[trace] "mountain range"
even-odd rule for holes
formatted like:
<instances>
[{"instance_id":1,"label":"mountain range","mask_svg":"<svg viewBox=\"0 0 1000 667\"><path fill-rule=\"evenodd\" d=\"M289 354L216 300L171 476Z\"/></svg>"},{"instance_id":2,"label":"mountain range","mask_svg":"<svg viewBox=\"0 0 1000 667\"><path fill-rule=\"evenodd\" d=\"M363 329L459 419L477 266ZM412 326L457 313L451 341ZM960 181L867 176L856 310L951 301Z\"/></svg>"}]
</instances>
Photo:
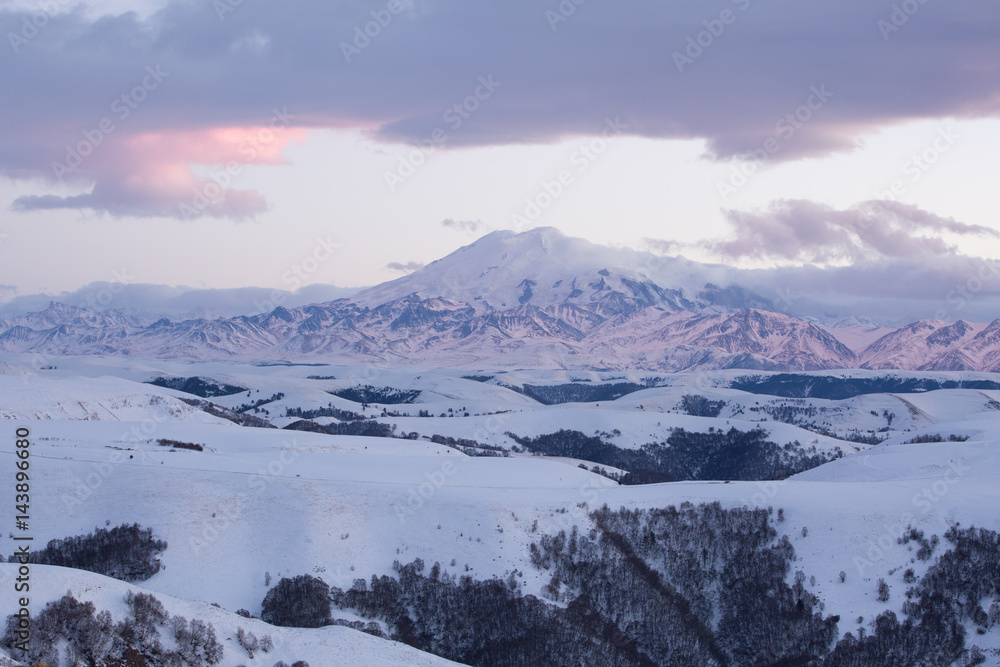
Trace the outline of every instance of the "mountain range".
<instances>
[{"instance_id":1,"label":"mountain range","mask_svg":"<svg viewBox=\"0 0 1000 667\"><path fill-rule=\"evenodd\" d=\"M0 320L0 352L51 355L120 355L163 358L328 361L459 367L542 367L675 371L730 368L770 370L809 370L851 368L925 370L1000 371L1000 318L988 324L921 320L896 329L858 319L832 324L780 314L772 301L738 285L725 283L725 267L718 267L718 283L704 281L713 269L687 260L595 245L546 227L518 234L507 231L494 232L409 275L330 302L227 318L144 321L140 316L113 309L97 312L53 301L43 310Z\"/></svg>"}]
</instances>

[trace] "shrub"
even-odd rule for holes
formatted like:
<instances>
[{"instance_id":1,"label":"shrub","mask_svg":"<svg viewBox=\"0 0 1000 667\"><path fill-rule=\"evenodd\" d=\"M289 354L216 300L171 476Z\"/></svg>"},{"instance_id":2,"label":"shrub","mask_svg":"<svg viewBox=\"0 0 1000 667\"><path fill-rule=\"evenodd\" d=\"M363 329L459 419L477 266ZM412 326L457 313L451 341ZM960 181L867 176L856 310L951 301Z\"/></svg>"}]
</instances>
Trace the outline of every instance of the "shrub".
<instances>
[{"instance_id":1,"label":"shrub","mask_svg":"<svg viewBox=\"0 0 1000 667\"><path fill-rule=\"evenodd\" d=\"M703 396L697 395L683 395L680 408L681 407L688 415L713 418L718 417L722 409L726 406L726 402L721 400L713 401Z\"/></svg>"},{"instance_id":2,"label":"shrub","mask_svg":"<svg viewBox=\"0 0 1000 667\"><path fill-rule=\"evenodd\" d=\"M890 595L889 593L890 589L888 585L883 578L879 578L877 586L878 593L877 600L880 602L888 602Z\"/></svg>"},{"instance_id":3,"label":"shrub","mask_svg":"<svg viewBox=\"0 0 1000 667\"><path fill-rule=\"evenodd\" d=\"M200 444L186 442L169 439L158 439L156 443L160 446L168 447L176 449L183 449L201 452L204 450L204 446Z\"/></svg>"}]
</instances>

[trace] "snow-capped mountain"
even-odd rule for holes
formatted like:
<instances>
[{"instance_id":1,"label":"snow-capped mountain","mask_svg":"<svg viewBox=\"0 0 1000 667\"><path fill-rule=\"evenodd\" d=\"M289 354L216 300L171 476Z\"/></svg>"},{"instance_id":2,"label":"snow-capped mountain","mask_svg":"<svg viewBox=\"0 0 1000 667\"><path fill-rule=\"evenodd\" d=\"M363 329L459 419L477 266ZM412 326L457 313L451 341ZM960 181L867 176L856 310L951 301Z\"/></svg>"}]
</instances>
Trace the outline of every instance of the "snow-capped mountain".
<instances>
[{"instance_id":1,"label":"snow-capped mountain","mask_svg":"<svg viewBox=\"0 0 1000 667\"><path fill-rule=\"evenodd\" d=\"M20 326L35 330L43 330L60 326L66 324L75 324L80 326L109 327L135 327L141 324L140 320L128 316L116 310L111 309L97 312L55 301L51 301L43 310L38 311L0 321L0 326L8 329L13 327Z\"/></svg>"},{"instance_id":2,"label":"snow-capped mountain","mask_svg":"<svg viewBox=\"0 0 1000 667\"><path fill-rule=\"evenodd\" d=\"M493 232L412 274L363 291L356 296L355 301L372 307L414 295L424 298L440 297L474 306L478 310L505 310L528 304L543 309L561 305L585 306L589 309L614 311L632 305L658 306L671 311L698 307L692 299L700 286L694 278L695 273L685 260L659 257L626 249L617 249L596 245L582 239L565 236L553 228L541 228L518 234L508 231Z\"/></svg>"},{"instance_id":3,"label":"snow-capped mountain","mask_svg":"<svg viewBox=\"0 0 1000 667\"><path fill-rule=\"evenodd\" d=\"M360 292L351 298L297 308L280 307L263 314L216 319L160 320L149 324L111 309L98 313L54 302L40 311L0 322L0 352L36 352L45 355L95 354L204 359L314 359L447 366L539 366L677 371L700 368L803 369L851 368L994 371L1000 369L1000 321L980 324L919 321L894 330L855 318L832 327L778 313L771 301L730 281L728 269L629 250L603 247L544 228L522 233L494 232L408 276Z\"/></svg>"},{"instance_id":4,"label":"snow-capped mountain","mask_svg":"<svg viewBox=\"0 0 1000 667\"><path fill-rule=\"evenodd\" d=\"M971 324L961 320L951 323L932 320L923 320L906 326L882 337L867 348L862 355L863 367L876 369L885 368L908 368L920 370L978 370L995 371L1000 370L1000 319L988 324Z\"/></svg>"}]
</instances>

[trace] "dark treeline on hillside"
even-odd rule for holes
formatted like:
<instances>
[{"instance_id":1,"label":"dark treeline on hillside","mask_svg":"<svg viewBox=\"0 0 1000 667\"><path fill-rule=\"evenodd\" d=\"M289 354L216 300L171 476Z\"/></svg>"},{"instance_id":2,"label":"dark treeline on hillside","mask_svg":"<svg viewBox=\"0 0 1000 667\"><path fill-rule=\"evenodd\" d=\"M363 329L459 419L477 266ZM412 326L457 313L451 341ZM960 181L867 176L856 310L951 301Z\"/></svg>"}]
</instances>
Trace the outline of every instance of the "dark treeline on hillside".
<instances>
[{"instance_id":1,"label":"dark treeline on hillside","mask_svg":"<svg viewBox=\"0 0 1000 667\"><path fill-rule=\"evenodd\" d=\"M353 411L343 410L333 407L331 404L327 406L313 409L304 409L297 407L286 408L286 417L296 417L302 419L314 419L318 417L334 417L342 422L351 421L360 421L368 418L364 415Z\"/></svg>"},{"instance_id":2,"label":"dark treeline on hillside","mask_svg":"<svg viewBox=\"0 0 1000 667\"><path fill-rule=\"evenodd\" d=\"M629 472L621 481L624 485L672 481L707 480L755 481L783 479L827 462L831 459L817 452L814 446L807 449L795 442L782 446L767 440L767 432L762 429L743 431L732 428L728 432L716 431L700 433L675 428L665 443L651 443L636 449L620 448L595 436L587 436L578 431L564 430L532 438L506 433L527 451L541 455L575 458L623 469Z\"/></svg>"},{"instance_id":3,"label":"dark treeline on hillside","mask_svg":"<svg viewBox=\"0 0 1000 667\"><path fill-rule=\"evenodd\" d=\"M428 570L422 560L395 566L396 575L358 579L348 591L332 588L333 606L388 625L391 638L461 663L473 665L671 665L802 664L827 652L836 637L837 618L823 618L816 611L817 600L798 583L791 587L784 582L795 553L787 539L777 540L766 509L723 509L718 504L698 506L686 504L679 509L612 512L606 507L591 514L592 527L543 536L531 549L533 564L550 577L544 592L549 601L521 593L517 573L484 581L448 573L437 563Z\"/></svg>"},{"instance_id":4,"label":"dark treeline on hillside","mask_svg":"<svg viewBox=\"0 0 1000 667\"><path fill-rule=\"evenodd\" d=\"M228 409L206 400L194 398L190 399L182 398L181 400L191 406L201 410L213 416L228 420L241 426L257 428L277 428L266 420L251 414L240 413L233 410Z\"/></svg>"},{"instance_id":5,"label":"dark treeline on hillside","mask_svg":"<svg viewBox=\"0 0 1000 667\"><path fill-rule=\"evenodd\" d=\"M866 637L845 636L824 664L836 667L851 667L863 665L977 665L985 663L986 658L975 644L967 650L965 623L976 627L976 636L997 630L1000 621L1000 534L990 530L972 528L962 529L956 524L945 535L945 539L953 545L952 549L943 554L919 581L905 593L907 600L903 605L904 618L902 623L892 611L884 612L875 620L875 632ZM922 533L911 531L922 542ZM988 612L982 605L990 601Z\"/></svg>"},{"instance_id":6,"label":"dark treeline on hillside","mask_svg":"<svg viewBox=\"0 0 1000 667\"><path fill-rule=\"evenodd\" d=\"M144 528L137 524L124 524L110 529L99 528L88 534L49 541L45 548L31 553L31 563L66 567L90 571L124 581L134 582L148 579L159 571L161 566L159 556L167 547L167 542L155 537L151 528ZM16 558L12 556L9 562L16 562Z\"/></svg>"},{"instance_id":7,"label":"dark treeline on hillside","mask_svg":"<svg viewBox=\"0 0 1000 667\"><path fill-rule=\"evenodd\" d=\"M511 386L511 388L545 405L552 405L573 402L588 403L602 401L612 401L626 395L649 387L645 385L626 383L592 384L585 384L573 383L557 385L536 385L526 384L519 388Z\"/></svg>"},{"instance_id":8,"label":"dark treeline on hillside","mask_svg":"<svg viewBox=\"0 0 1000 667\"><path fill-rule=\"evenodd\" d=\"M230 395L247 391L246 388L218 382L209 378L194 377L186 378L177 378L157 377L147 383L152 385L175 390L205 398L210 398Z\"/></svg>"},{"instance_id":9,"label":"dark treeline on hillside","mask_svg":"<svg viewBox=\"0 0 1000 667\"><path fill-rule=\"evenodd\" d=\"M219 663L224 656L224 647L219 641L213 626L196 619L190 621L182 616L170 616L160 601L150 594L128 592L125 598L129 613L125 619L116 623L109 611L97 612L93 602L81 602L68 593L58 600L49 603L34 618L27 638L20 635L17 616L8 617L5 634L0 642L14 657L31 665L46 665L50 667L205 667ZM268 635L265 645L274 646Z\"/></svg>"},{"instance_id":10,"label":"dark treeline on hillside","mask_svg":"<svg viewBox=\"0 0 1000 667\"><path fill-rule=\"evenodd\" d=\"M473 381L484 383L488 382L494 379L494 375L463 375L462 378Z\"/></svg>"},{"instance_id":11,"label":"dark treeline on hillside","mask_svg":"<svg viewBox=\"0 0 1000 667\"><path fill-rule=\"evenodd\" d=\"M836 637L838 617L823 618L817 609L819 601L804 588L801 578L791 587L786 582L795 553L787 538L778 539L767 509L723 509L718 503L696 506L686 503L679 508L610 511L606 506L592 513L593 528L542 536L531 548L533 563L551 576L545 593L562 602L585 599L594 612L609 620L656 664L743 665L805 664L824 654Z\"/></svg>"},{"instance_id":12,"label":"dark treeline on hillside","mask_svg":"<svg viewBox=\"0 0 1000 667\"><path fill-rule=\"evenodd\" d=\"M421 394L421 390L405 390L388 387L376 387L368 385L328 391L328 393L356 403L367 404L384 404L388 405L403 404L412 404Z\"/></svg>"},{"instance_id":13,"label":"dark treeline on hillside","mask_svg":"<svg viewBox=\"0 0 1000 667\"><path fill-rule=\"evenodd\" d=\"M704 396L687 394L683 396L680 406L687 415L713 418L718 417L722 410L726 406L726 402L721 400L711 400Z\"/></svg>"},{"instance_id":14,"label":"dark treeline on hillside","mask_svg":"<svg viewBox=\"0 0 1000 667\"><path fill-rule=\"evenodd\" d=\"M1000 382L985 380L939 380L924 378L884 376L873 378L846 378L830 376L798 374L777 374L772 376L756 375L739 377L731 382L730 388L757 394L763 394L784 397L805 398L810 397L837 400L868 394L883 393L914 393L945 389L1000 390Z\"/></svg>"},{"instance_id":15,"label":"dark treeline on hillside","mask_svg":"<svg viewBox=\"0 0 1000 667\"><path fill-rule=\"evenodd\" d=\"M312 421L301 420L283 427L287 430L295 430L336 435L345 435L390 438L396 437L396 426L371 420L350 421L326 425L322 425Z\"/></svg>"},{"instance_id":16,"label":"dark treeline on hillside","mask_svg":"<svg viewBox=\"0 0 1000 667\"><path fill-rule=\"evenodd\" d=\"M406 565L395 563L393 575L358 579L345 591L310 575L281 579L262 600L262 619L274 625L309 628L343 624L472 666L598 665L646 667L684 665L740 667L761 665L850 667L973 666L987 663L975 637L1000 631L1000 533L955 525L939 540L912 528L899 541L920 544L919 561L934 561L921 579L909 569L902 578L910 588L896 593L881 579L877 585L880 602L903 594L902 619L889 610L874 619L869 632L839 634L840 617L824 615L822 602L806 587L807 573L793 570L797 555L790 541L775 529L773 508L724 508L717 503L637 510L601 508L590 513L582 526L567 524L557 532L539 532L527 551L532 566L544 582L540 596L523 593L523 571L481 581L417 559ZM53 667L80 665L111 667L194 666L218 665L224 650L210 624L169 615L153 595L128 594L128 616L120 622L69 595L47 604L33 619L31 636L20 652L19 617L9 615L0 645L30 665L44 660ZM270 637L239 631L239 645L260 660L273 644ZM337 610L352 612L353 620L337 619Z\"/></svg>"},{"instance_id":17,"label":"dark treeline on hillside","mask_svg":"<svg viewBox=\"0 0 1000 667\"><path fill-rule=\"evenodd\" d=\"M277 392L268 397L258 399L241 405L234 408L234 411L238 413L244 413L252 410L256 413L259 412L261 407L270 403L283 399L286 395L282 392Z\"/></svg>"},{"instance_id":18,"label":"dark treeline on hillside","mask_svg":"<svg viewBox=\"0 0 1000 667\"><path fill-rule=\"evenodd\" d=\"M396 562L393 575L359 579L347 591L334 587L325 600L322 581L306 576L279 583L297 594L269 595L268 613L306 625L345 624L469 665L513 667L544 664L629 666L682 665L716 666L799 665L844 667L982 665L981 650L967 645L963 623L974 623L978 634L996 630L1000 616L1000 535L992 531L952 528L945 537L953 546L907 592L902 623L889 611L875 621L873 635L838 635L839 616L823 616L821 601L806 588L806 573L791 571L796 558L793 545L774 528L771 509L723 508L717 503L696 506L686 502L677 508L614 511L605 506L589 514L590 524L541 535L530 547L531 564L547 579L541 598L523 593L518 571L483 581L449 572L437 562L428 568L420 558L406 565ZM332 620L336 609L350 610L364 621ZM277 599L288 601L288 609L274 609ZM927 541L914 530L916 541Z\"/></svg>"}]
</instances>

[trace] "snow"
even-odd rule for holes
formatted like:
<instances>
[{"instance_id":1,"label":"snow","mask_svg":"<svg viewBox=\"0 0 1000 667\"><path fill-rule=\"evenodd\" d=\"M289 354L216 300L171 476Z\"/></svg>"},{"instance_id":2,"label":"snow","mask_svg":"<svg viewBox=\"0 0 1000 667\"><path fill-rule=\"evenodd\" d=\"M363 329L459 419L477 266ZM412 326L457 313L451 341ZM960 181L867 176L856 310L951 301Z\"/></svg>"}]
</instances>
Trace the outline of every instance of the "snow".
<instances>
[{"instance_id":1,"label":"snow","mask_svg":"<svg viewBox=\"0 0 1000 667\"><path fill-rule=\"evenodd\" d=\"M638 508L718 501L728 507L755 505L785 509L778 527L792 541L799 559L792 566L817 580L808 586L825 604L824 614L840 614L840 634L869 624L880 611L902 608L902 570L927 568L897 538L908 525L941 536L953 523L999 529L1000 393L963 390L864 396L837 402L806 398L801 404L820 408L834 433L885 427L884 409L896 413L885 444L858 445L769 420L749 409L778 399L723 388L727 380L746 372L723 371L662 377L667 386L642 390L610 402L543 406L505 387L460 378L466 371L253 365L67 356L38 376L0 375L0 417L32 429L32 530L36 543L136 521L168 541L163 570L135 588L154 592L172 613L211 621L227 642L225 667L306 659L312 664L448 664L403 646L343 628L316 630L279 629L233 615L241 607L259 615L267 572L273 580L309 573L344 589L356 579L391 573L393 561L440 563L445 571L483 578L521 572L524 593L539 594L545 578L530 565L527 548L542 532L589 525L588 512L601 506ZM286 398L268 407L277 422L285 408L327 405L360 412L360 406L325 392L360 383L423 391L416 404L370 407L370 415L387 408L412 415L424 408L436 415L466 408L471 416L382 418L400 429L511 445L505 431L534 436L563 428L606 433L622 448L665 439L671 426L695 430L764 427L778 443L795 440L848 455L782 482L695 482L625 487L576 467L580 462L539 457L473 458L426 440L363 438L241 427L191 408L177 398L183 394L141 383L159 374L195 375L246 387L252 391L211 400L230 407L281 391ZM121 618L126 584L81 572L36 566L33 571L35 610L69 590ZM574 380L637 381L648 374L523 370L504 374L482 372L509 383L557 384ZM274 637L278 650L251 663L231 639L237 627ZM728 402L718 418L691 417L676 410L686 392ZM968 435L966 442L903 444L916 434ZM13 441L0 439L0 465L13 469ZM160 438L205 445L201 452L158 446ZM881 576L892 586L889 603L876 602L875 585ZM995 375L937 373L915 375L973 379ZM12 613L12 596L0 596L0 616ZM14 568L0 564L0 586L6 586ZM983 649L994 645L995 634L974 639ZM885 373L845 370L844 375L871 377ZM309 380L308 375L335 376L335 380Z\"/></svg>"},{"instance_id":2,"label":"snow","mask_svg":"<svg viewBox=\"0 0 1000 667\"><path fill-rule=\"evenodd\" d=\"M290 664L297 660L304 660L317 667L328 665L355 664L361 659L365 665L392 667L406 665L433 667L458 664L398 643L384 640L346 627L330 626L318 629L304 629L275 627L255 619L248 619L204 602L194 602L159 593L155 596L171 616L183 616L189 620L198 619L213 626L218 640L224 647L224 656L218 667L234 667L238 665L257 665L269 667L281 659ZM116 622L128 616L125 594L145 592L142 588L92 573L58 567L32 566L32 594L35 599L56 600L68 592L81 602L92 601L97 610L109 610ZM252 661L237 641L236 634L239 627L258 636L271 635L275 648L267 653L257 651ZM16 575L17 565L0 563L0 581L6 582ZM9 605L0 605L0 613L11 613Z\"/></svg>"},{"instance_id":3,"label":"snow","mask_svg":"<svg viewBox=\"0 0 1000 667\"><path fill-rule=\"evenodd\" d=\"M853 325L849 326L831 326L823 327L832 335L857 354L861 353L876 341L886 335L892 333L895 329L885 326L863 325Z\"/></svg>"},{"instance_id":4,"label":"snow","mask_svg":"<svg viewBox=\"0 0 1000 667\"><path fill-rule=\"evenodd\" d=\"M348 299L225 319L150 320L114 310L95 312L55 302L41 311L0 321L0 351L29 354L20 370L45 374L51 361L72 354L115 355L143 358L303 361L419 367L516 369L525 367L678 371L715 368L830 369L846 367L1000 371L1000 320L989 324L924 320L893 329L859 317L843 318L830 327L808 313L799 318L765 310L775 305L734 282L754 279L733 269L594 244L565 236L550 227L520 232L496 231L409 275L362 291Z\"/></svg>"},{"instance_id":5,"label":"snow","mask_svg":"<svg viewBox=\"0 0 1000 667\"><path fill-rule=\"evenodd\" d=\"M575 289L589 290L587 285L605 278L614 284L618 276L640 281L653 277L660 284L670 284L694 294L704 286L704 281L685 280L685 260L657 256L622 248L612 248L593 244L583 239L564 236L556 229L542 227L519 234L505 230L492 233L428 265L418 272L363 291L356 295L356 301L374 307L415 293L424 297L442 297L472 305L477 308L515 308L524 293L523 280L531 280L532 304L542 308L564 303Z\"/></svg>"}]
</instances>

